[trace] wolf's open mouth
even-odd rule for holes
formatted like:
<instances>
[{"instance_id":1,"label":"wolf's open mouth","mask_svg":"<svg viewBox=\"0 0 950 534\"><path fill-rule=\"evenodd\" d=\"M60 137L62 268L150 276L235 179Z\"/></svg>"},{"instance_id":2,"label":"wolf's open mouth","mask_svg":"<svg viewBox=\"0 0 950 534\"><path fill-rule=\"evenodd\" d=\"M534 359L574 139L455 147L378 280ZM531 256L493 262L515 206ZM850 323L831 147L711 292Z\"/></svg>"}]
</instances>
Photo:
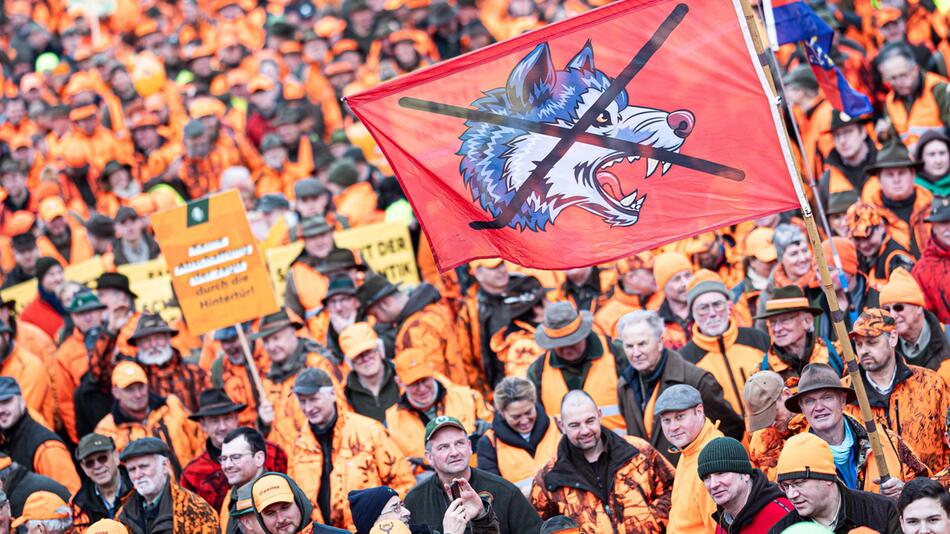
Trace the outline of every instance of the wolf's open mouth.
<instances>
[{"instance_id":1,"label":"wolf's open mouth","mask_svg":"<svg viewBox=\"0 0 950 534\"><path fill-rule=\"evenodd\" d=\"M639 156L626 156L620 155L604 162L596 171L596 179L598 184L603 191L623 206L629 208L635 208L638 200L638 189L628 193L623 189L623 180L635 175L635 171L638 167ZM652 158L646 158L646 164L644 178L649 178L659 166L661 162ZM663 162L661 174L665 174L673 164L667 162Z\"/></svg>"}]
</instances>

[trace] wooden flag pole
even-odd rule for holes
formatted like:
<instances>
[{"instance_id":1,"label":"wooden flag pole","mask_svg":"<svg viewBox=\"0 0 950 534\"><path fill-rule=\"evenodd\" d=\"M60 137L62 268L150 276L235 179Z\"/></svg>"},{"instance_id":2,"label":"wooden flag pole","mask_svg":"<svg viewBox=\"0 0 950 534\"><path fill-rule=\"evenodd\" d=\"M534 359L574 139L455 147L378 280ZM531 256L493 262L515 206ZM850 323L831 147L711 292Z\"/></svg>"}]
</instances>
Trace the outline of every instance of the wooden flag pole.
<instances>
[{"instance_id":1,"label":"wooden flag pole","mask_svg":"<svg viewBox=\"0 0 950 534\"><path fill-rule=\"evenodd\" d=\"M250 349L249 344L243 329L243 327L240 323L235 326L237 333L245 358L245 365L248 370L254 385L257 394L258 408L265 403L269 403L259 372Z\"/></svg>"},{"instance_id":2,"label":"wooden flag pole","mask_svg":"<svg viewBox=\"0 0 950 534\"><path fill-rule=\"evenodd\" d=\"M875 463L878 469L879 481L882 484L890 478L888 467L884 461L884 454L878 429L872 414L864 384L860 375L858 363L850 341L844 321L844 315L839 306L826 260L812 209L804 192L804 187L801 175L796 169L793 182L805 223L808 236L819 271L821 285L829 305L830 314L836 335L841 344L852 386L856 393L864 425L868 433L873 455L878 459ZM755 18L749 0L739 0L753 43L755 51L759 58L765 75L775 96L775 83L768 68L765 68L767 61L763 44L758 29L758 22Z\"/></svg>"}]
</instances>

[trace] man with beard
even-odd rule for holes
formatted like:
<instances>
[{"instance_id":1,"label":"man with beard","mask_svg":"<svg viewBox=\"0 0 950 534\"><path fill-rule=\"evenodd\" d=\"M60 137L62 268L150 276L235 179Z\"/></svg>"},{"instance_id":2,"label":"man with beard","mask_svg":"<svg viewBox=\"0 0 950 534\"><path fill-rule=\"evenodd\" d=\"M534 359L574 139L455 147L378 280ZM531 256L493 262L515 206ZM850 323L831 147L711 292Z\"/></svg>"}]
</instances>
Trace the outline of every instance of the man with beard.
<instances>
[{"instance_id":1,"label":"man with beard","mask_svg":"<svg viewBox=\"0 0 950 534\"><path fill-rule=\"evenodd\" d=\"M894 270L900 266L911 271L914 261L909 252L888 234L888 226L881 216L877 207L865 202L858 202L850 207L847 212L849 238L853 241L858 254L859 271L866 275L871 286L879 287L885 284Z\"/></svg>"},{"instance_id":2,"label":"man with beard","mask_svg":"<svg viewBox=\"0 0 950 534\"><path fill-rule=\"evenodd\" d=\"M265 534L321 534L348 533L348 531L312 522L313 507L307 495L296 483L293 479L285 475L276 473L266 473L254 481L251 490L253 507L257 520Z\"/></svg>"},{"instance_id":3,"label":"man with beard","mask_svg":"<svg viewBox=\"0 0 950 534\"><path fill-rule=\"evenodd\" d=\"M245 406L233 402L222 389L207 389L201 392L199 400L199 409L187 418L199 423L203 432L207 437L205 451L186 466L180 478L180 484L200 496L216 510L221 510L223 504L227 502L226 496L234 484L227 480L227 474L219 460L223 454L223 444L227 436L239 428L238 414ZM285 472L287 465L287 457L283 450L272 444L267 445L267 470Z\"/></svg>"},{"instance_id":4,"label":"man with beard","mask_svg":"<svg viewBox=\"0 0 950 534\"><path fill-rule=\"evenodd\" d=\"M125 502L117 515L117 519L127 527L132 534L152 534L182 532L186 531L192 534L220 534L217 515L205 501L190 491L172 482L168 469L169 451L164 442L155 437L143 437L130 443L122 453L120 459L126 468L135 490Z\"/></svg>"},{"instance_id":5,"label":"man with beard","mask_svg":"<svg viewBox=\"0 0 950 534\"><path fill-rule=\"evenodd\" d=\"M792 504L775 484L771 483L762 472L752 467L748 454L742 444L733 438L719 437L706 444L699 455L697 467L699 477L716 506L713 518L717 525L716 534L734 533L739 534L759 534L768 530L792 511Z\"/></svg>"},{"instance_id":6,"label":"man with beard","mask_svg":"<svg viewBox=\"0 0 950 534\"><path fill-rule=\"evenodd\" d=\"M61 482L73 493L80 488L80 481L62 439L32 417L27 408L19 384L12 377L0 376L0 451L10 456L12 460L38 474L47 476Z\"/></svg>"},{"instance_id":7,"label":"man with beard","mask_svg":"<svg viewBox=\"0 0 950 534\"><path fill-rule=\"evenodd\" d=\"M75 451L75 457L86 476L79 491L74 494L70 501L74 528L83 529L102 519L114 519L122 503L132 491L132 484L125 469L120 465L118 452L112 439L93 432L83 437Z\"/></svg>"},{"instance_id":8,"label":"man with beard","mask_svg":"<svg viewBox=\"0 0 950 534\"><path fill-rule=\"evenodd\" d=\"M140 318L134 332L128 339L129 344L137 349L136 360L144 367L149 379L149 390L161 396L175 394L191 412L198 409L198 393L211 385L205 371L193 363L185 361L177 349L172 346L171 339L179 332L170 327L159 314L144 313Z\"/></svg>"}]
</instances>

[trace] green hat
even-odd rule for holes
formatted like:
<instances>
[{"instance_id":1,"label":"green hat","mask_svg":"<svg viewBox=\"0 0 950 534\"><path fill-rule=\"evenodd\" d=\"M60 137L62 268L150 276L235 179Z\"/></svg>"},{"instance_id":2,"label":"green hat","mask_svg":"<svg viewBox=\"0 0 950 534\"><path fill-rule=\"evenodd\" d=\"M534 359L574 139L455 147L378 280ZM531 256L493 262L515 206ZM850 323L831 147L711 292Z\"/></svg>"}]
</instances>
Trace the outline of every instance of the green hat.
<instances>
[{"instance_id":1,"label":"green hat","mask_svg":"<svg viewBox=\"0 0 950 534\"><path fill-rule=\"evenodd\" d=\"M449 416L441 415L430 420L425 429L425 443L427 444L434 433L443 428L448 427L454 427L466 432L467 432L463 424L456 418Z\"/></svg>"},{"instance_id":2,"label":"green hat","mask_svg":"<svg viewBox=\"0 0 950 534\"><path fill-rule=\"evenodd\" d=\"M816 78L810 66L806 65L799 65L788 73L783 79L784 85L795 85L806 89L817 90L819 86Z\"/></svg>"},{"instance_id":3,"label":"green hat","mask_svg":"<svg viewBox=\"0 0 950 534\"><path fill-rule=\"evenodd\" d=\"M717 437L709 442L701 451L698 460L697 468L700 480L711 474L725 472L731 472L752 475L753 469L748 454L740 442L730 437Z\"/></svg>"},{"instance_id":4,"label":"green hat","mask_svg":"<svg viewBox=\"0 0 950 534\"><path fill-rule=\"evenodd\" d=\"M297 229L298 237L303 238L313 237L324 234L333 230L333 227L327 222L325 217L321 215L317 215L301 220Z\"/></svg>"},{"instance_id":5,"label":"green hat","mask_svg":"<svg viewBox=\"0 0 950 534\"><path fill-rule=\"evenodd\" d=\"M332 132L329 143L330 145L340 143L350 143L346 133L343 129L337 129Z\"/></svg>"},{"instance_id":6,"label":"green hat","mask_svg":"<svg viewBox=\"0 0 950 534\"><path fill-rule=\"evenodd\" d=\"M90 433L83 437L79 442L75 452L75 457L77 461L81 461L85 458L94 453L99 452L112 451L116 449L114 440L110 437L95 433Z\"/></svg>"},{"instance_id":7,"label":"green hat","mask_svg":"<svg viewBox=\"0 0 950 534\"><path fill-rule=\"evenodd\" d=\"M717 292L725 296L726 300L731 300L731 296L728 290L724 284L717 280L705 280L692 287L688 292L687 298L688 302L688 313L692 316L692 309L695 299L706 293Z\"/></svg>"},{"instance_id":8,"label":"green hat","mask_svg":"<svg viewBox=\"0 0 950 534\"><path fill-rule=\"evenodd\" d=\"M231 518L235 518L256 512L255 511L252 498L252 491L253 481L251 481L242 486L239 487L234 493L235 506L230 510L229 514Z\"/></svg>"},{"instance_id":9,"label":"green hat","mask_svg":"<svg viewBox=\"0 0 950 534\"><path fill-rule=\"evenodd\" d=\"M327 180L331 183L333 183L345 188L354 185L358 179L358 173L354 161L347 159L341 159L333 164L328 171Z\"/></svg>"},{"instance_id":10,"label":"green hat","mask_svg":"<svg viewBox=\"0 0 950 534\"><path fill-rule=\"evenodd\" d=\"M869 175L878 175L882 170L892 168L905 168L918 169L922 167L924 163L915 161L912 159L906 146L902 142L894 141L883 148L878 154L874 164L865 167L864 171Z\"/></svg>"},{"instance_id":11,"label":"green hat","mask_svg":"<svg viewBox=\"0 0 950 534\"><path fill-rule=\"evenodd\" d=\"M73 297L67 309L68 313L78 313L102 309L107 307L103 304L102 304L97 295L97 294L90 290L84 288L77 292Z\"/></svg>"},{"instance_id":12,"label":"green hat","mask_svg":"<svg viewBox=\"0 0 950 534\"><path fill-rule=\"evenodd\" d=\"M257 332L251 336L252 340L260 339L271 335L281 330L286 327L291 327L296 331L303 327L301 323L291 319L285 308L277 312L263 317L261 321Z\"/></svg>"},{"instance_id":13,"label":"green hat","mask_svg":"<svg viewBox=\"0 0 950 534\"><path fill-rule=\"evenodd\" d=\"M282 142L279 136L275 134L267 134L264 138L261 143L260 152L263 153L269 150L276 148L282 148L283 146Z\"/></svg>"}]
</instances>

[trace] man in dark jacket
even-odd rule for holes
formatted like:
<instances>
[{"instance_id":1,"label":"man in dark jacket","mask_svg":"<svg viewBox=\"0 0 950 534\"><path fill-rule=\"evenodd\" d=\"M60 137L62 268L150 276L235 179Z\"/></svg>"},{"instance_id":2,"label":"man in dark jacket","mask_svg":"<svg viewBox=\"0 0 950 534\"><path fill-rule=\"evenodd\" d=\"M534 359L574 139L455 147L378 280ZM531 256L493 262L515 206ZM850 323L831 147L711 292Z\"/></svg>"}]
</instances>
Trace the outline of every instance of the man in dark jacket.
<instances>
[{"instance_id":1,"label":"man in dark jacket","mask_svg":"<svg viewBox=\"0 0 950 534\"><path fill-rule=\"evenodd\" d=\"M69 499L69 491L59 483L52 479L42 475L35 474L27 468L12 461L10 457L0 452L0 489L6 492L10 503L12 517L20 516L25 500L32 494L39 491L48 491L56 494L65 500Z\"/></svg>"},{"instance_id":2,"label":"man in dark jacket","mask_svg":"<svg viewBox=\"0 0 950 534\"><path fill-rule=\"evenodd\" d=\"M311 524L312 504L307 496L291 478L284 474L272 473L265 473L253 483L251 490L253 507L259 523L266 534L293 534L306 531ZM312 534L348 533L348 531L320 524L312 524Z\"/></svg>"},{"instance_id":3,"label":"man in dark jacket","mask_svg":"<svg viewBox=\"0 0 950 534\"><path fill-rule=\"evenodd\" d=\"M477 493L488 492L493 496L493 507L499 522L501 534L518 534L540 531L541 518L522 493L514 484L480 469L469 467L472 453L470 440L463 424L453 417L439 416L430 420L426 427L425 440L427 462L433 467L435 474L413 488L406 496L405 504L412 514L413 522L431 525L440 525L452 499L449 495L449 486L457 479L464 479Z\"/></svg>"},{"instance_id":4,"label":"man in dark jacket","mask_svg":"<svg viewBox=\"0 0 950 534\"><path fill-rule=\"evenodd\" d=\"M790 525L809 520L827 527L837 534L845 534L860 527L866 527L884 534L902 534L899 518L894 502L884 496L847 488L837 477L833 454L828 443L814 434L805 432L792 437L786 443L777 465L777 481L796 510L780 521L768 532L772 534L778 534Z\"/></svg>"},{"instance_id":5,"label":"man in dark jacket","mask_svg":"<svg viewBox=\"0 0 950 534\"><path fill-rule=\"evenodd\" d=\"M712 439L701 451L698 460L698 475L718 508L713 516L717 524L717 533L754 534L765 532L793 511L793 506L778 487L769 481L763 472L752 467L748 454L740 442L727 436Z\"/></svg>"},{"instance_id":6,"label":"man in dark jacket","mask_svg":"<svg viewBox=\"0 0 950 534\"><path fill-rule=\"evenodd\" d=\"M400 397L399 387L395 380L396 374L394 364L384 356L382 343L372 326L364 322L358 322L347 327L339 336L339 344L345 358L349 361L351 369L346 378L344 393L346 399L355 412L374 419L385 424L385 415L388 408L398 402Z\"/></svg>"},{"instance_id":7,"label":"man in dark jacket","mask_svg":"<svg viewBox=\"0 0 950 534\"><path fill-rule=\"evenodd\" d=\"M91 433L81 439L75 452L75 457L86 476L80 489L69 502L72 514L74 527L83 529L102 519L114 519L121 504L132 490L132 484L124 468L120 466L118 454L113 439L99 434Z\"/></svg>"},{"instance_id":8,"label":"man in dark jacket","mask_svg":"<svg viewBox=\"0 0 950 534\"><path fill-rule=\"evenodd\" d=\"M651 445L672 463L677 461L679 453L671 451L672 447L653 417L652 403L668 388L677 384L687 384L700 391L706 415L713 422L719 422L719 428L724 434L741 440L745 431L744 421L723 398L722 388L711 374L684 360L677 352L664 348L662 340L664 321L655 311L637 310L624 315L618 322L617 329L629 365L622 372L618 382L618 395L621 411L626 422L627 434L637 436L649 441Z\"/></svg>"}]
</instances>

